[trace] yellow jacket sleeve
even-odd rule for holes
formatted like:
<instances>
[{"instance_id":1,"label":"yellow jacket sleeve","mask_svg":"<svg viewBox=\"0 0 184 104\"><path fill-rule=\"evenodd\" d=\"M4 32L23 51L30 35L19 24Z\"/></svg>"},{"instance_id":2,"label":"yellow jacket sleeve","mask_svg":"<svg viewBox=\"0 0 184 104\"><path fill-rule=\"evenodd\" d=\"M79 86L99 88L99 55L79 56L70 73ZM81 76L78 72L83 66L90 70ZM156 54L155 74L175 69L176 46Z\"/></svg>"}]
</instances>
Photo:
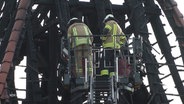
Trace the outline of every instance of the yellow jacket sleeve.
<instances>
[{"instance_id":1,"label":"yellow jacket sleeve","mask_svg":"<svg viewBox=\"0 0 184 104\"><path fill-rule=\"evenodd\" d=\"M103 36L101 38L102 41L107 39L106 35L110 32L108 31L111 31L112 27L109 25L105 25L105 28L103 30Z\"/></svg>"},{"instance_id":2,"label":"yellow jacket sleeve","mask_svg":"<svg viewBox=\"0 0 184 104\"><path fill-rule=\"evenodd\" d=\"M120 44L123 45L126 41L126 36L120 36Z\"/></svg>"}]
</instances>

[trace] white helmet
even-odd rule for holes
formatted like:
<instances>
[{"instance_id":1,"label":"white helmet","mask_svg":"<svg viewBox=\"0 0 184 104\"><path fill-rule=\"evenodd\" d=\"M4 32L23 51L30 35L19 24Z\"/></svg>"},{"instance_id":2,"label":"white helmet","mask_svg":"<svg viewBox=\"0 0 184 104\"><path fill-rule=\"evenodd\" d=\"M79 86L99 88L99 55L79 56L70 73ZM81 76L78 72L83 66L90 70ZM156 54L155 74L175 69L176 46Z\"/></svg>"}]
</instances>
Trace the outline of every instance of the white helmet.
<instances>
[{"instance_id":1,"label":"white helmet","mask_svg":"<svg viewBox=\"0 0 184 104\"><path fill-rule=\"evenodd\" d=\"M71 22L71 21L76 20L78 20L78 18L74 17L70 19L67 24L69 25Z\"/></svg>"},{"instance_id":2,"label":"white helmet","mask_svg":"<svg viewBox=\"0 0 184 104\"><path fill-rule=\"evenodd\" d=\"M106 16L103 21L104 22L109 18L113 18L115 17L111 14L110 14L106 15Z\"/></svg>"}]
</instances>

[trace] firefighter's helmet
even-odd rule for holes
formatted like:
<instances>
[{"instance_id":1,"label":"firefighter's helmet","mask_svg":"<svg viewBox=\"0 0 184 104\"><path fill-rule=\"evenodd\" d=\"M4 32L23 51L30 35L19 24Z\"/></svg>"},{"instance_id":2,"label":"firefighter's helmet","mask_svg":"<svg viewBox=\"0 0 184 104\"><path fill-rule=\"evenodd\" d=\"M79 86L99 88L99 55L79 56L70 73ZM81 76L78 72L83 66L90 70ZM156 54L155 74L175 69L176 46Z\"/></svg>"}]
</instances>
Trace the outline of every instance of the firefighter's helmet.
<instances>
[{"instance_id":1,"label":"firefighter's helmet","mask_svg":"<svg viewBox=\"0 0 184 104\"><path fill-rule=\"evenodd\" d=\"M112 18L113 20L114 16L112 14L108 14L108 16L107 14L103 21L104 22L105 22L109 19Z\"/></svg>"},{"instance_id":2,"label":"firefighter's helmet","mask_svg":"<svg viewBox=\"0 0 184 104\"><path fill-rule=\"evenodd\" d=\"M67 25L69 25L74 21L78 20L78 18L74 17L72 18L68 21Z\"/></svg>"}]
</instances>

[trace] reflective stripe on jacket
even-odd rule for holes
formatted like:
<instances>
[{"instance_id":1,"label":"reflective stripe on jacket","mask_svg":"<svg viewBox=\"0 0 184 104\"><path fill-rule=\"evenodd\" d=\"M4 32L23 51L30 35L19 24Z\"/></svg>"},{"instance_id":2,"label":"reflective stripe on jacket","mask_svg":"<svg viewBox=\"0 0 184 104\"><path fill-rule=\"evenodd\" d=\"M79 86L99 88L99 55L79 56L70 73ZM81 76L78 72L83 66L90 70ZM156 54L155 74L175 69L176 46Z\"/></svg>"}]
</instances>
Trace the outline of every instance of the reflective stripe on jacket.
<instances>
[{"instance_id":1,"label":"reflective stripe on jacket","mask_svg":"<svg viewBox=\"0 0 184 104\"><path fill-rule=\"evenodd\" d=\"M70 39L71 43L71 47L74 48L76 46L84 44L90 44L91 46L93 39L93 37L91 37L92 34L90 30L87 25L86 25L83 23L75 23L71 25L68 30L68 38Z\"/></svg>"},{"instance_id":2,"label":"reflective stripe on jacket","mask_svg":"<svg viewBox=\"0 0 184 104\"><path fill-rule=\"evenodd\" d=\"M109 30L108 34L103 34L106 35L101 37L103 44L102 44L104 48L118 48L118 50L121 46L121 45L125 43L126 39L126 37L122 31L122 30L118 24L113 20L109 20L111 21L107 21L105 25L105 29L108 29Z\"/></svg>"}]
</instances>

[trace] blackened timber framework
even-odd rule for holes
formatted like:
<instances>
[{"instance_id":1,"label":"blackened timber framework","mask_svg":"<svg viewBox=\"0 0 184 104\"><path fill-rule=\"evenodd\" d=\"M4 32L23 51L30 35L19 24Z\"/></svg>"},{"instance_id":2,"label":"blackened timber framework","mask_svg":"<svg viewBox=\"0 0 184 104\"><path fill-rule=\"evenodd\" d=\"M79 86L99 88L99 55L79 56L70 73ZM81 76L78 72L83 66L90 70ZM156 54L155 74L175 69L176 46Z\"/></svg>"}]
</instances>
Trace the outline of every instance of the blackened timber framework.
<instances>
[{"instance_id":1,"label":"blackened timber framework","mask_svg":"<svg viewBox=\"0 0 184 104\"><path fill-rule=\"evenodd\" d=\"M2 104L18 104L18 100L21 100L23 104L81 104L87 100L87 90L76 90L75 86L68 82L69 78L66 74L68 69L67 65L69 64L63 54L63 49L69 47L66 40L67 32L67 23L70 18L74 17L83 18L85 23L88 25L94 35L101 35L103 27L103 18L110 13L114 14L124 32L128 37L133 34L136 37L143 37L143 64L145 67L146 72L142 77L147 76L149 84L146 89L143 84L143 87L132 94L121 91L127 96L121 95L118 104L127 104L131 103L136 104L154 104L159 103L169 104L166 93L159 75L160 74L159 70L161 67L152 52L152 45L149 39L149 31L147 27L147 23L151 23L157 42L162 53L166 60L166 64L169 68L171 73L170 74L174 80L175 85L182 102L184 103L184 89L182 81L179 75L178 68L174 61L175 59L170 52L171 48L161 21L159 17L162 9L165 13L168 20L178 40L181 52L180 58L184 56L183 49L183 19L173 0L167 0L163 2L159 0L157 0L161 8L155 4L153 0L146 0L143 2L139 0L127 0L121 5L114 5L108 0L90 0L90 2L81 2L77 0L4 0L0 0L1 11L0 12L0 40L2 40L0 46L0 58L1 62L0 75L0 96ZM14 70L20 70L15 68L22 61L24 56L28 57L25 70L26 74L26 99L20 99L15 96L10 95L16 95L15 83L19 83L13 81L14 74ZM95 37L95 44L100 45L101 42L99 37ZM125 24L130 21L130 25L126 27ZM151 90L148 92L147 88ZM128 18L125 18L126 14Z\"/></svg>"}]
</instances>

